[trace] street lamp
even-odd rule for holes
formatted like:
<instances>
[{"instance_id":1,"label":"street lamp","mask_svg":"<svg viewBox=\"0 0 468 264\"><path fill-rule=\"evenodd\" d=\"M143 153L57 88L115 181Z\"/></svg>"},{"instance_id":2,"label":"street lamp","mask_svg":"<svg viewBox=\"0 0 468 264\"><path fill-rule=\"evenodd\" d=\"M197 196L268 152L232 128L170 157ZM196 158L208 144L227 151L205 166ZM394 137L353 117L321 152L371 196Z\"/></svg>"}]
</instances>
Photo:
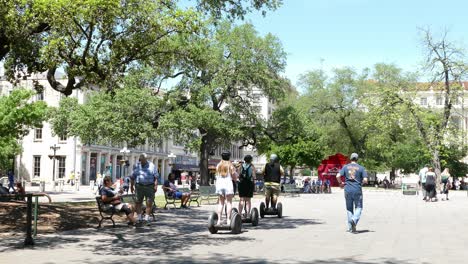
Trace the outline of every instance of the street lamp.
<instances>
[{"instance_id":1,"label":"street lamp","mask_svg":"<svg viewBox=\"0 0 468 264\"><path fill-rule=\"evenodd\" d=\"M175 159L177 156L171 152L168 156L169 160L169 166L171 166L175 163Z\"/></svg>"},{"instance_id":2,"label":"street lamp","mask_svg":"<svg viewBox=\"0 0 468 264\"><path fill-rule=\"evenodd\" d=\"M55 144L49 148L54 151L53 156L51 156L49 155L50 158L53 159L53 182L55 182L55 168L56 152L59 148L60 150L60 146L58 146Z\"/></svg>"},{"instance_id":3,"label":"street lamp","mask_svg":"<svg viewBox=\"0 0 468 264\"><path fill-rule=\"evenodd\" d=\"M130 151L130 150L126 148L128 147L124 147L124 148L120 150L120 153L124 154L123 155L122 159L120 161L120 178L122 178L123 166L125 165L126 161L126 155L131 152Z\"/></svg>"}]
</instances>

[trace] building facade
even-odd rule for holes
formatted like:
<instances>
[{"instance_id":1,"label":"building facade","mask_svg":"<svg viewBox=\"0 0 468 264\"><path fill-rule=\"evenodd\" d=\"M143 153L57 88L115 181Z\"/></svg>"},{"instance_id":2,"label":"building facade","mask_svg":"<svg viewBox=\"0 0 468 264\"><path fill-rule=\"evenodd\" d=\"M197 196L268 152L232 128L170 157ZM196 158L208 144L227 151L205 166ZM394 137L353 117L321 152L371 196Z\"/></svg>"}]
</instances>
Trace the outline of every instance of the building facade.
<instances>
[{"instance_id":1,"label":"building facade","mask_svg":"<svg viewBox=\"0 0 468 264\"><path fill-rule=\"evenodd\" d=\"M195 154L186 152L184 146L179 146L169 139L159 144L148 144L134 148L127 149L123 144L106 146L102 145L89 145L83 144L78 137L61 137L54 135L50 124L45 122L41 128L33 128L21 141L22 153L15 158L15 174L18 178L28 181L40 181L51 182L58 179L68 179L72 173L80 180L81 184L88 184L92 181L96 180L98 173L111 175L114 180L130 174L133 167L137 162L140 154L144 153L148 154L148 159L156 165L161 175L161 180L167 179L167 175L173 170L183 170L198 167L198 158ZM18 87L32 88L35 80L44 87L43 92L36 94L33 99L45 101L49 107L57 107L64 96L51 88L44 74L38 74L19 82L15 87L3 77L3 69L0 64L0 96L7 95ZM77 98L80 104L84 102L85 96L81 90L75 90L71 96Z\"/></svg>"}]
</instances>

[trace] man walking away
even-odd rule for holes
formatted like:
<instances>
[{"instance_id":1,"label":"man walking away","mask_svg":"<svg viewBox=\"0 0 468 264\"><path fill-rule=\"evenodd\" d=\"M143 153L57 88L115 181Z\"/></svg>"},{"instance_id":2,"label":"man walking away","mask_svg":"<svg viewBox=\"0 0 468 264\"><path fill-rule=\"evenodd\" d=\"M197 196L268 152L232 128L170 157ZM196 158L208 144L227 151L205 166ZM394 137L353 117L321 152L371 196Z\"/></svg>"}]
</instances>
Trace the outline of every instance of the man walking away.
<instances>
[{"instance_id":1,"label":"man walking away","mask_svg":"<svg viewBox=\"0 0 468 264\"><path fill-rule=\"evenodd\" d=\"M341 176L345 176L344 190L346 203L348 232L357 233L356 228L361 216L363 204L362 184L367 184L368 178L365 168L358 164L357 163L358 157L358 153L351 153L351 162L343 167L337 175L337 180L341 187L343 187L343 184L341 180Z\"/></svg>"}]
</instances>

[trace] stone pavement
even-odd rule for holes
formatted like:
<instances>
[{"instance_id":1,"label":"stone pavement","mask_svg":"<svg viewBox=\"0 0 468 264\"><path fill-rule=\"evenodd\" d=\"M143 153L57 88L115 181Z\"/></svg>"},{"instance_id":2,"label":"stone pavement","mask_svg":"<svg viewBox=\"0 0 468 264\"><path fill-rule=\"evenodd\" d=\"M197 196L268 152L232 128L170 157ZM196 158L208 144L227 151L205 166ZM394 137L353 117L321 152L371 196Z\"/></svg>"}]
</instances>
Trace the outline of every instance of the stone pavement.
<instances>
[{"instance_id":1,"label":"stone pavement","mask_svg":"<svg viewBox=\"0 0 468 264\"><path fill-rule=\"evenodd\" d=\"M466 213L468 200L466 192L452 192L450 202L425 203L420 196L403 196L399 191L365 191L363 217L358 226L359 234L346 233L344 201L342 190L335 189L333 194L306 194L293 198L282 198L285 218L281 219L272 217L261 219L259 226L254 228L248 224L244 224L242 233L236 236L226 233L210 235L206 227L208 214L216 205L209 205L185 210L181 209L172 209L158 213L156 222L151 227L131 228L124 226L124 218L119 218L121 225L114 229L108 227L100 230L92 229L79 230L52 235L40 235L36 240L35 249L21 249L22 234L0 242L0 263L128 263L316 263L320 264L345 263L368 264L372 263L401 264L426 263L468 263L468 252L466 246L466 240L468 217Z\"/></svg>"}]
</instances>

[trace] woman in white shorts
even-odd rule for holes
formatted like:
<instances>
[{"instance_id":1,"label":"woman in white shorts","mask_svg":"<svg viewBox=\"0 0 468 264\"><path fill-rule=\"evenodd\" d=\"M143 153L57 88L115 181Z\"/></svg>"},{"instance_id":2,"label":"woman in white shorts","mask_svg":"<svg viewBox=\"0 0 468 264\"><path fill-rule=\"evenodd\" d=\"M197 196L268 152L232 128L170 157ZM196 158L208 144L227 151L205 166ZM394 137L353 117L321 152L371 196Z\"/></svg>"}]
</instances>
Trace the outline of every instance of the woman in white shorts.
<instances>
[{"instance_id":1,"label":"woman in white shorts","mask_svg":"<svg viewBox=\"0 0 468 264\"><path fill-rule=\"evenodd\" d=\"M232 163L230 161L231 152L222 152L222 161L217 165L216 172L216 192L219 196L218 210L217 211L219 217L217 225L220 225L223 213L223 208L226 199L227 213L227 225L230 225L231 214L232 204L232 199L234 195L233 180L237 180L238 174Z\"/></svg>"}]
</instances>

